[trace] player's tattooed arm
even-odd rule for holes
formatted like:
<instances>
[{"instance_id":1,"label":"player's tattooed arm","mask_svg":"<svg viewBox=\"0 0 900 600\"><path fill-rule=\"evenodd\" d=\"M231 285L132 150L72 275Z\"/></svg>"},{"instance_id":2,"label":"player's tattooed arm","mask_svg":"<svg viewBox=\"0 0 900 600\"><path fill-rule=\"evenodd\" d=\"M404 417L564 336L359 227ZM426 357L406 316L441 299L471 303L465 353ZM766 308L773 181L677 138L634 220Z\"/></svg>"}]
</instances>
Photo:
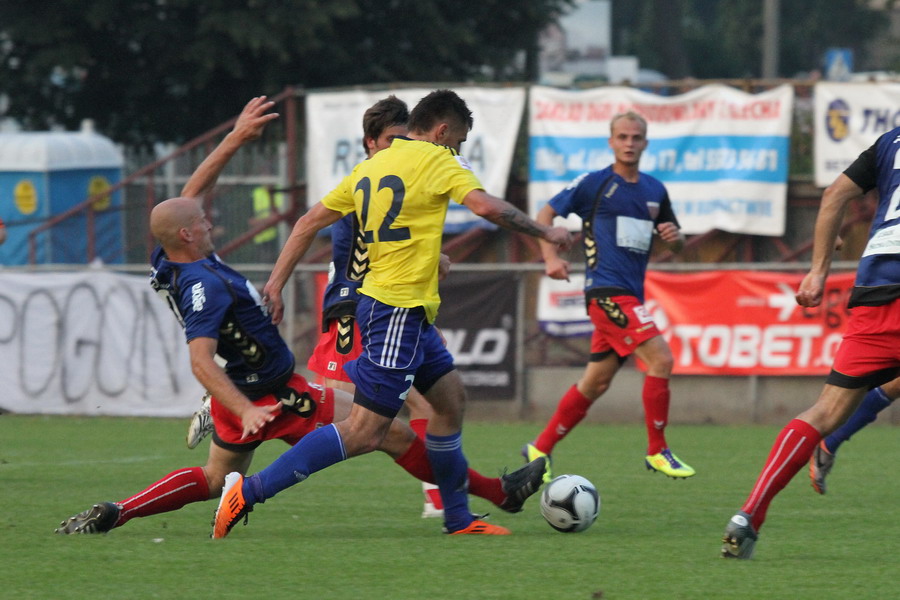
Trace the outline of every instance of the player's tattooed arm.
<instances>
[{"instance_id":1,"label":"player's tattooed arm","mask_svg":"<svg viewBox=\"0 0 900 600\"><path fill-rule=\"evenodd\" d=\"M508 229L536 237L542 237L546 228L541 226L520 211L513 207L509 207L501 212L495 223Z\"/></svg>"},{"instance_id":2,"label":"player's tattooed arm","mask_svg":"<svg viewBox=\"0 0 900 600\"><path fill-rule=\"evenodd\" d=\"M535 221L503 199L491 195L480 189L470 191L463 200L464 205L476 214L504 228L519 232L545 240L565 250L571 247L573 237L562 227L549 227Z\"/></svg>"}]
</instances>

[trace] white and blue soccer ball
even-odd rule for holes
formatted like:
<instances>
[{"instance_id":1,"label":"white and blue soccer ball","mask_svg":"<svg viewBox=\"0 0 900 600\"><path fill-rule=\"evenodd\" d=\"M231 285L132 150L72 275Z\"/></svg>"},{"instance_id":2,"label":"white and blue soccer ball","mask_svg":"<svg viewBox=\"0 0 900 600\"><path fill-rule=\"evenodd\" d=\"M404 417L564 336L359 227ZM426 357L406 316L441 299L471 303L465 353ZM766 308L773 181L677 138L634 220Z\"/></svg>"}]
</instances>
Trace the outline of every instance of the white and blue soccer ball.
<instances>
[{"instance_id":1,"label":"white and blue soccer ball","mask_svg":"<svg viewBox=\"0 0 900 600\"><path fill-rule=\"evenodd\" d=\"M564 474L555 478L546 485L542 493L540 505L541 513L550 526L559 532L581 532L589 528L596 520L600 510L601 503L598 491L590 481L581 476L570 474Z\"/></svg>"}]
</instances>

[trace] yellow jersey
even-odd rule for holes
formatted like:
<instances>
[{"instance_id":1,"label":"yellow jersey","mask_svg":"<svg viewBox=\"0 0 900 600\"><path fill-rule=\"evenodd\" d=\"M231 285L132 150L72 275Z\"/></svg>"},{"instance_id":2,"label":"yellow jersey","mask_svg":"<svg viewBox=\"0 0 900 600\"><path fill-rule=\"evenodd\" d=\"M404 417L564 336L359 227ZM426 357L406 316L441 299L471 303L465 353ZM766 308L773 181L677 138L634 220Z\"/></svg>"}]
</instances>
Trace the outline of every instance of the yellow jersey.
<instances>
[{"instance_id":1,"label":"yellow jersey","mask_svg":"<svg viewBox=\"0 0 900 600\"><path fill-rule=\"evenodd\" d=\"M388 305L407 308L422 306L430 323L434 321L440 304L438 289L438 268L444 223L449 200L461 203L469 192L483 187L464 158L451 148L425 141L396 138L389 147L357 165L339 185L321 200L325 207L345 214L356 212L368 246L369 268L359 292Z\"/></svg>"}]
</instances>

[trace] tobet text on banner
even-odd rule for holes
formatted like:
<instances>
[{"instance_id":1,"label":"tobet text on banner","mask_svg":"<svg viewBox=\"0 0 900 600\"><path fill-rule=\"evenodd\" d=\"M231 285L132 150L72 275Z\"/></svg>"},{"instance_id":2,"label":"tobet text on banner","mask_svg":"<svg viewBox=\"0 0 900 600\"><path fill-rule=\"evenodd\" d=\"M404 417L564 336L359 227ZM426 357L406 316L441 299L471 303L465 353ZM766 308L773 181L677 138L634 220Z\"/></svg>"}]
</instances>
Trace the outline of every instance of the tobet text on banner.
<instances>
[{"instance_id":1,"label":"tobet text on banner","mask_svg":"<svg viewBox=\"0 0 900 600\"><path fill-rule=\"evenodd\" d=\"M648 271L646 281L646 307L671 347L675 361L673 372L677 374L712 375L824 375L830 371L835 351L840 343L848 314L847 303L854 279L854 273L836 273L829 277L821 306L807 309L796 304L794 297L803 275L776 272L724 271L689 274ZM550 335L589 335L592 329L584 307L583 295L578 283L552 281L541 287L538 316L543 330Z\"/></svg>"}]
</instances>

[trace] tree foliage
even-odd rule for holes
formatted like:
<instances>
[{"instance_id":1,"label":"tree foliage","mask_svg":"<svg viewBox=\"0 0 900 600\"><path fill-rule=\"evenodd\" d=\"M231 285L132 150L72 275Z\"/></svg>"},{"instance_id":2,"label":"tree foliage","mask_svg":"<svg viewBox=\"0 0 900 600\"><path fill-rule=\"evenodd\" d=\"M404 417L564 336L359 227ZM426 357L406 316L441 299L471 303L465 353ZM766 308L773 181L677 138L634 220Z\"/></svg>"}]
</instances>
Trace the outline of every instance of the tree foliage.
<instances>
[{"instance_id":1,"label":"tree foliage","mask_svg":"<svg viewBox=\"0 0 900 600\"><path fill-rule=\"evenodd\" d=\"M643 67L660 70L671 78L694 77L702 79L759 77L762 63L763 17L764 0L630 0L626 2L613 2L614 53L637 55ZM888 26L887 16L860 0L780 0L779 75L786 77L820 68L826 48L836 46L854 48L858 64L865 65L870 41ZM672 35L676 29L681 35Z\"/></svg>"},{"instance_id":2,"label":"tree foliage","mask_svg":"<svg viewBox=\"0 0 900 600\"><path fill-rule=\"evenodd\" d=\"M0 91L9 98L5 115L20 120L27 128L42 129L55 124L74 129L85 118L93 118L101 131L119 141L134 143L184 140L234 115L236 105L255 95L276 93L289 84L310 88L395 82L453 82L473 80L511 80L531 78L536 35L570 5L573 0L484 0L466 4L428 0L154 0L53 0L46 2L0 2Z\"/></svg>"}]
</instances>

